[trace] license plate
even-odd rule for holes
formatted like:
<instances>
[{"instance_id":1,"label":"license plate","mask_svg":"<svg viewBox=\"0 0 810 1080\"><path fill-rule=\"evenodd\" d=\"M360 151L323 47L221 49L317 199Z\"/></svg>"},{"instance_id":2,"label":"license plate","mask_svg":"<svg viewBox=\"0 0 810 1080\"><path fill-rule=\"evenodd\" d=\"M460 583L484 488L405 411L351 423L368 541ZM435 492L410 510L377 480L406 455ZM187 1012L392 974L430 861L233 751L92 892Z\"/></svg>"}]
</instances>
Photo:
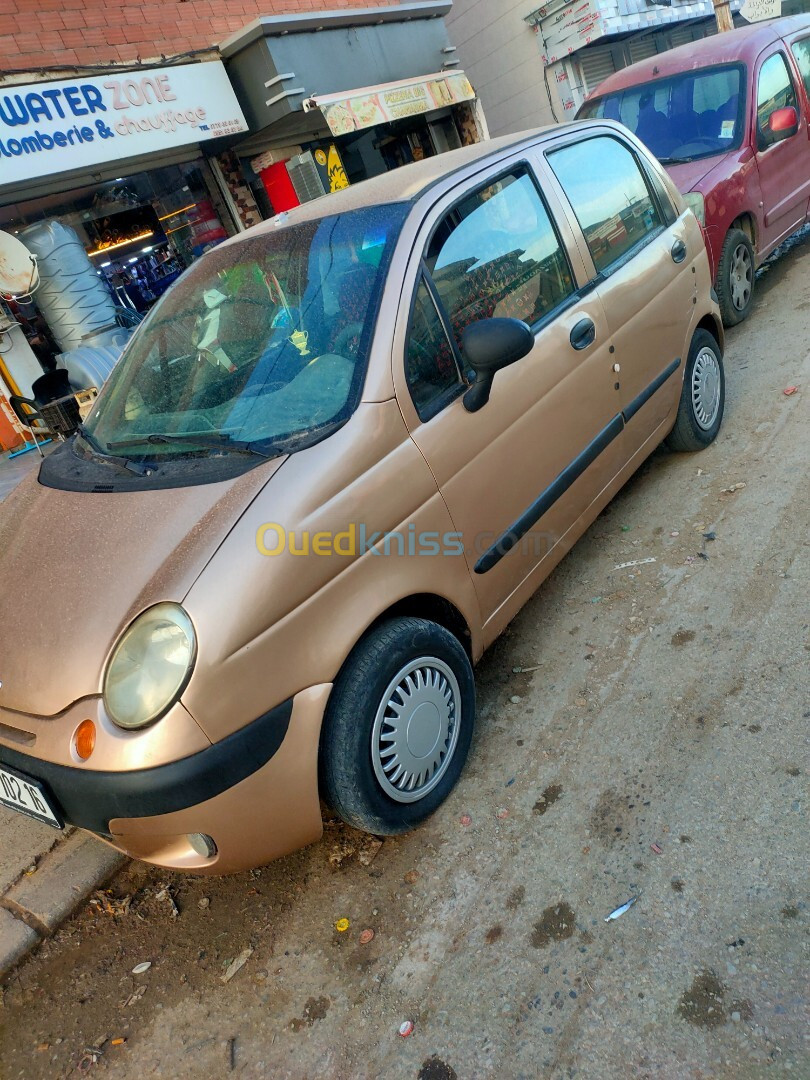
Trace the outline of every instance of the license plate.
<instances>
[{"instance_id":1,"label":"license plate","mask_svg":"<svg viewBox=\"0 0 810 1080\"><path fill-rule=\"evenodd\" d=\"M0 766L0 804L59 829L63 829L63 823L58 815L51 807L42 787L36 780L11 770L4 766Z\"/></svg>"}]
</instances>

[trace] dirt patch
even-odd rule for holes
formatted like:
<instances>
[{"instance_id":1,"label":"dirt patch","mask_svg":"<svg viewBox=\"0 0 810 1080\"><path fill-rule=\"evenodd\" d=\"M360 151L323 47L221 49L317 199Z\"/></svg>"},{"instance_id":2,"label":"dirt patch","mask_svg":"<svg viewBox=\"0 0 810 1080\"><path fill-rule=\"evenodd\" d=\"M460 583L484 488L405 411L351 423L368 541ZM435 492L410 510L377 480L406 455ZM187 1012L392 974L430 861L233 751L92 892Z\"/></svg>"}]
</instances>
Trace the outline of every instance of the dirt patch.
<instances>
[{"instance_id":1,"label":"dirt patch","mask_svg":"<svg viewBox=\"0 0 810 1080\"><path fill-rule=\"evenodd\" d=\"M725 1006L725 997L726 989L712 970L704 970L700 975L696 976L689 990L685 991L679 1002L677 1011L686 1020L695 1025L708 1028L718 1027L726 1023L728 1018Z\"/></svg>"},{"instance_id":2,"label":"dirt patch","mask_svg":"<svg viewBox=\"0 0 810 1080\"><path fill-rule=\"evenodd\" d=\"M452 1067L434 1055L423 1063L418 1074L418 1080L457 1080L457 1073Z\"/></svg>"},{"instance_id":3,"label":"dirt patch","mask_svg":"<svg viewBox=\"0 0 810 1080\"><path fill-rule=\"evenodd\" d=\"M622 795L611 788L601 794L591 814L589 822L590 829L603 844L609 846L625 838L631 824L637 817L639 802L643 805L649 805L649 800L631 798Z\"/></svg>"},{"instance_id":4,"label":"dirt patch","mask_svg":"<svg viewBox=\"0 0 810 1080\"><path fill-rule=\"evenodd\" d=\"M544 948L553 941L561 941L571 937L575 930L576 917L572 908L565 901L560 904L546 908L543 912L540 920L535 923L531 939L532 946L536 948Z\"/></svg>"},{"instance_id":5,"label":"dirt patch","mask_svg":"<svg viewBox=\"0 0 810 1080\"><path fill-rule=\"evenodd\" d=\"M290 1029L294 1032L300 1031L306 1027L312 1027L316 1021L325 1019L331 1003L329 997L321 996L317 998L311 997L307 1000L301 1018L296 1018L290 1021Z\"/></svg>"},{"instance_id":6,"label":"dirt patch","mask_svg":"<svg viewBox=\"0 0 810 1080\"><path fill-rule=\"evenodd\" d=\"M493 944L499 940L503 935L503 927L499 924L491 927L487 932L485 936L485 943L489 945Z\"/></svg>"},{"instance_id":7,"label":"dirt patch","mask_svg":"<svg viewBox=\"0 0 810 1080\"><path fill-rule=\"evenodd\" d=\"M518 885L510 893L506 901L506 906L508 910L514 911L524 902L526 890L524 885Z\"/></svg>"},{"instance_id":8,"label":"dirt patch","mask_svg":"<svg viewBox=\"0 0 810 1080\"><path fill-rule=\"evenodd\" d=\"M548 786L542 793L536 802L533 808L533 813L539 816L544 815L547 811L563 794L563 787L559 784L555 783Z\"/></svg>"},{"instance_id":9,"label":"dirt patch","mask_svg":"<svg viewBox=\"0 0 810 1080\"><path fill-rule=\"evenodd\" d=\"M682 893L684 888L684 882L679 879L675 879L671 881L671 886L673 890L678 893Z\"/></svg>"},{"instance_id":10,"label":"dirt patch","mask_svg":"<svg viewBox=\"0 0 810 1080\"><path fill-rule=\"evenodd\" d=\"M680 629L680 630L673 634L671 640L671 645L678 647L687 644L695 639L695 632L691 630Z\"/></svg>"},{"instance_id":11,"label":"dirt patch","mask_svg":"<svg viewBox=\"0 0 810 1080\"><path fill-rule=\"evenodd\" d=\"M784 919L794 919L798 918L799 910L796 906L790 905L781 908L781 914Z\"/></svg>"}]
</instances>

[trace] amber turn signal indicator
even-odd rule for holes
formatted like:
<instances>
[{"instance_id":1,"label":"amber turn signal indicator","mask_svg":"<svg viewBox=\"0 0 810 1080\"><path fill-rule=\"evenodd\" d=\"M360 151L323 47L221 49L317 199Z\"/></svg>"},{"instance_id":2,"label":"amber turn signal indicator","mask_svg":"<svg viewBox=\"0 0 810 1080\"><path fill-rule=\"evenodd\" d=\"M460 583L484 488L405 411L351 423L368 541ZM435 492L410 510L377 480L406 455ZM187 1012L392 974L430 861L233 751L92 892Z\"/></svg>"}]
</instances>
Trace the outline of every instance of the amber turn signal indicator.
<instances>
[{"instance_id":1,"label":"amber turn signal indicator","mask_svg":"<svg viewBox=\"0 0 810 1080\"><path fill-rule=\"evenodd\" d=\"M96 740L96 730L94 722L89 719L85 719L78 727L74 735L74 743L77 755L82 760L87 760L93 752Z\"/></svg>"}]
</instances>

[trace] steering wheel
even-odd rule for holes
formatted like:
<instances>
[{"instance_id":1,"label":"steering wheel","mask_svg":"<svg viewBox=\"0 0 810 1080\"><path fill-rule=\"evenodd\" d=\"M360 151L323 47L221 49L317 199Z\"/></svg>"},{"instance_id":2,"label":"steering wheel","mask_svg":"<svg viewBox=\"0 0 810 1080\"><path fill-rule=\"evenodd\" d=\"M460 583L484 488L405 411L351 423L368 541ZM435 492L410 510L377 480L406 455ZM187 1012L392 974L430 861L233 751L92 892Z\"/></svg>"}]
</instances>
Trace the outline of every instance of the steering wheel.
<instances>
[{"instance_id":1,"label":"steering wheel","mask_svg":"<svg viewBox=\"0 0 810 1080\"><path fill-rule=\"evenodd\" d=\"M361 335L363 328L363 322L356 321L346 325L338 334L335 340L332 344L332 352L341 354L352 337Z\"/></svg>"}]
</instances>

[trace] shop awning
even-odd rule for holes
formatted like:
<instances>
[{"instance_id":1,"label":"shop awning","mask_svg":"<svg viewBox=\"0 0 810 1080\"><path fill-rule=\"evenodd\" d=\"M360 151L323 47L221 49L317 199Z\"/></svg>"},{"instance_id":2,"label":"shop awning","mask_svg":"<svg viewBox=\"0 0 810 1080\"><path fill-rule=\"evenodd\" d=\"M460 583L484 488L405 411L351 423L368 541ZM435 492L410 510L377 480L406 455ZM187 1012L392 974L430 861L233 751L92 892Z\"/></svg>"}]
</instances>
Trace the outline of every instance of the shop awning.
<instances>
[{"instance_id":1,"label":"shop awning","mask_svg":"<svg viewBox=\"0 0 810 1080\"><path fill-rule=\"evenodd\" d=\"M460 102L475 99L475 93L464 71L444 72L332 94L315 95L303 102L304 112L320 110L332 134L337 136L407 117L431 112Z\"/></svg>"},{"instance_id":2,"label":"shop awning","mask_svg":"<svg viewBox=\"0 0 810 1080\"><path fill-rule=\"evenodd\" d=\"M252 134L240 144L240 149L259 153L276 146L300 144L332 135L319 105L305 112L304 102L334 99L335 123L342 112L344 101L386 89L407 89L410 83L425 84L425 110L416 99L398 102L397 117L443 107L433 104L426 84L448 80L446 92L439 84L435 90L444 104L452 104L469 84L459 69L443 18L452 7L447 0L423 0L369 8L261 18L221 45L228 72ZM359 120L349 131L368 126Z\"/></svg>"}]
</instances>

